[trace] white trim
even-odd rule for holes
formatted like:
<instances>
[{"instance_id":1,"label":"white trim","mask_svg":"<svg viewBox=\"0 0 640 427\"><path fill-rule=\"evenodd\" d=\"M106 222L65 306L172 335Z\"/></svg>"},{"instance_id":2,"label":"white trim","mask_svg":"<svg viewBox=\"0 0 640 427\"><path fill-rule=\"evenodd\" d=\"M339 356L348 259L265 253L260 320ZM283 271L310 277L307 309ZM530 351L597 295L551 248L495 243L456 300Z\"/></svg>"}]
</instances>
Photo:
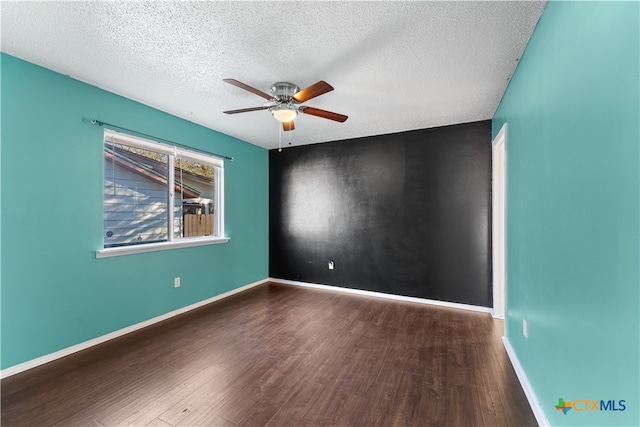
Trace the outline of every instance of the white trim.
<instances>
[{"instance_id":1,"label":"white trim","mask_svg":"<svg viewBox=\"0 0 640 427\"><path fill-rule=\"evenodd\" d=\"M505 122L492 142L492 261L493 281L492 285L493 291L493 317L503 319L506 312L506 295L507 289L506 276L506 165L507 125Z\"/></svg>"},{"instance_id":2,"label":"white trim","mask_svg":"<svg viewBox=\"0 0 640 427\"><path fill-rule=\"evenodd\" d=\"M225 194L224 189L225 184L224 181L224 168L214 168L214 181L217 182L214 189L215 192L214 197L214 234L221 234L225 233L224 214L224 208L225 204L224 195Z\"/></svg>"},{"instance_id":3,"label":"white trim","mask_svg":"<svg viewBox=\"0 0 640 427\"><path fill-rule=\"evenodd\" d=\"M240 287L210 298L181 308L153 318L124 328L96 338L63 349L2 370L0 372L0 380L66 356L105 342L165 320L228 297L238 293L268 282L270 279L264 279L259 281Z\"/></svg>"},{"instance_id":4,"label":"white trim","mask_svg":"<svg viewBox=\"0 0 640 427\"><path fill-rule=\"evenodd\" d=\"M104 258L141 253L158 251L181 248L227 243L231 239L227 237L212 237L207 236L203 237L183 238L179 240L155 243L141 244L101 249L96 251L96 258Z\"/></svg>"},{"instance_id":5,"label":"white trim","mask_svg":"<svg viewBox=\"0 0 640 427\"><path fill-rule=\"evenodd\" d=\"M367 296L401 301L418 303L472 311L487 313L491 314L491 309L486 307L457 303L412 297L391 294L355 289L319 284L272 278L268 278L271 282L291 285L340 292Z\"/></svg>"},{"instance_id":6,"label":"white trim","mask_svg":"<svg viewBox=\"0 0 640 427\"><path fill-rule=\"evenodd\" d=\"M539 403L538 399L516 355L514 350L506 336L502 336L502 340L507 353L513 367L530 406L539 425L540 426L549 426L550 424L546 417L542 408Z\"/></svg>"},{"instance_id":7,"label":"white trim","mask_svg":"<svg viewBox=\"0 0 640 427\"><path fill-rule=\"evenodd\" d=\"M188 149L166 144L162 142L130 135L122 132L113 130L108 128L104 128L104 140L110 142L133 146L148 150L162 153L168 155L180 157L185 159L207 164L216 167L224 168L224 162L222 158L213 154L202 154Z\"/></svg>"},{"instance_id":8,"label":"white trim","mask_svg":"<svg viewBox=\"0 0 640 427\"><path fill-rule=\"evenodd\" d=\"M502 138L506 139L507 125L507 123L504 123L500 130L494 139L493 138L492 145L494 146L496 145L498 141Z\"/></svg>"},{"instance_id":9,"label":"white trim","mask_svg":"<svg viewBox=\"0 0 640 427\"><path fill-rule=\"evenodd\" d=\"M175 204L175 185L167 185L167 238L168 242L174 242L175 240L174 222ZM175 183L175 155L169 155L167 158L167 181L170 183ZM116 186L116 182L114 180L114 187ZM181 181L180 183L181 187L183 184Z\"/></svg>"}]
</instances>

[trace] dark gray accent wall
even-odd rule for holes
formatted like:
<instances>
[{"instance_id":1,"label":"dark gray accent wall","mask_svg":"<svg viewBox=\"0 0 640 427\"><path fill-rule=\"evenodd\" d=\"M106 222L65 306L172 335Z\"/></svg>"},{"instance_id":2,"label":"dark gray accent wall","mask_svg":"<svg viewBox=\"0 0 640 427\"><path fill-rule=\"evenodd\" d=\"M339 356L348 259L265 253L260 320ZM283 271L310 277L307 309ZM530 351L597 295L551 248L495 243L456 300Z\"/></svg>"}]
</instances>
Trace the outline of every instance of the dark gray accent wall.
<instances>
[{"instance_id":1,"label":"dark gray accent wall","mask_svg":"<svg viewBox=\"0 0 640 427\"><path fill-rule=\"evenodd\" d=\"M491 159L491 121L472 123L290 148L269 152L270 224L270 277L491 307L491 247L490 243ZM328 269L328 261L334 261L335 269Z\"/></svg>"}]
</instances>

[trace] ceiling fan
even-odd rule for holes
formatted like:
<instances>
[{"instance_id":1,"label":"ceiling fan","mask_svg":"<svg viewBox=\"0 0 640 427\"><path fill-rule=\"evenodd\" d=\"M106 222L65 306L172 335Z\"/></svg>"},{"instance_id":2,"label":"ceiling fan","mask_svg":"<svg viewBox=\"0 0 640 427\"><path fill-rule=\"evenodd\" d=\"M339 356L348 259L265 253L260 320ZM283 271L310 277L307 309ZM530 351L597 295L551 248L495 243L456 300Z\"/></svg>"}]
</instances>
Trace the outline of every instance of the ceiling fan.
<instances>
[{"instance_id":1,"label":"ceiling fan","mask_svg":"<svg viewBox=\"0 0 640 427\"><path fill-rule=\"evenodd\" d=\"M295 128L294 121L299 113L307 114L339 122L343 122L347 120L348 116L312 107L305 106L301 104L311 99L333 90L334 88L324 81L320 81L302 90L295 84L287 82L278 82L273 84L270 89L271 95L238 81L234 79L222 79L227 83L248 91L268 100L263 106L233 110L224 111L225 114L234 114L262 110L268 110L274 118L282 123L284 131L290 131Z\"/></svg>"}]
</instances>

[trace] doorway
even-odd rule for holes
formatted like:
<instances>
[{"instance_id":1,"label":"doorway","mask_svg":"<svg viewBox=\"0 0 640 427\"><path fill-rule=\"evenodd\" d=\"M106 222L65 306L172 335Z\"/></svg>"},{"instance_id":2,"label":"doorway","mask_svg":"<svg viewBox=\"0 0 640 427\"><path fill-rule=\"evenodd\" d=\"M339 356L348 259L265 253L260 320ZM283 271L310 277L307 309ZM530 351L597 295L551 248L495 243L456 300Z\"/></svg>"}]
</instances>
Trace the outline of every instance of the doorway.
<instances>
[{"instance_id":1,"label":"doorway","mask_svg":"<svg viewBox=\"0 0 640 427\"><path fill-rule=\"evenodd\" d=\"M505 229L506 222L505 218L506 208L506 136L507 124L505 123L502 127L492 143L492 255L493 277L493 316L504 320L506 308L506 265L506 248Z\"/></svg>"}]
</instances>

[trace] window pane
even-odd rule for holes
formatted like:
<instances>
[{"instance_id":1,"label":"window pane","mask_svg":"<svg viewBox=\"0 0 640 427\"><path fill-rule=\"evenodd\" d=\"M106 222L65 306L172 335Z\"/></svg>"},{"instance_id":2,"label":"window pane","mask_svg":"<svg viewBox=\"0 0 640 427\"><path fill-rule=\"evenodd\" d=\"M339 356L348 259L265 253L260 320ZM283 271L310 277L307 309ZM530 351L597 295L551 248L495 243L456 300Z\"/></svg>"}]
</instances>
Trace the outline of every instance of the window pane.
<instances>
[{"instance_id":1,"label":"window pane","mask_svg":"<svg viewBox=\"0 0 640 427\"><path fill-rule=\"evenodd\" d=\"M184 237L211 236L215 235L214 224L214 166L200 163L195 161L178 158L175 162L175 184L174 228L175 238Z\"/></svg>"},{"instance_id":2,"label":"window pane","mask_svg":"<svg viewBox=\"0 0 640 427\"><path fill-rule=\"evenodd\" d=\"M104 176L104 248L165 241L168 234L167 209L168 202L167 181L168 160L166 154L159 153L118 143L105 141L104 146L105 171Z\"/></svg>"}]
</instances>

